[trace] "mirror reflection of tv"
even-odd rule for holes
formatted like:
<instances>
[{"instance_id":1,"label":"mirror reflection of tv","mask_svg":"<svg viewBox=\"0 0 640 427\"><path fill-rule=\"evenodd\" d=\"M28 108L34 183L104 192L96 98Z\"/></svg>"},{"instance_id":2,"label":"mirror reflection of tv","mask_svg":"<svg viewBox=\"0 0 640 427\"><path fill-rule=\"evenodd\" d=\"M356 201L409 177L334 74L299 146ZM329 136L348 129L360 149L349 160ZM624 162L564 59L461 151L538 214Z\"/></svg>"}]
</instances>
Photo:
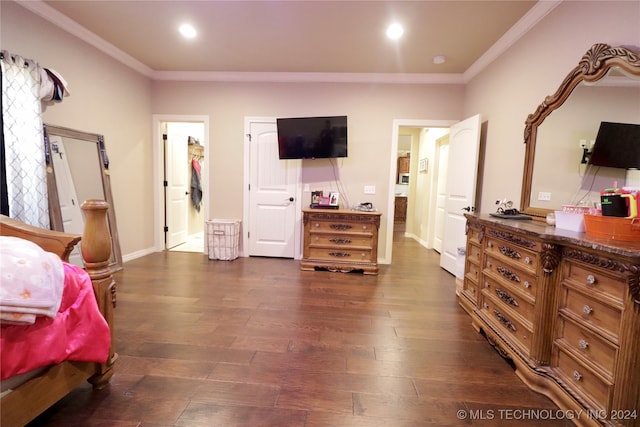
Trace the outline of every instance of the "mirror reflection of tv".
<instances>
[{"instance_id":1,"label":"mirror reflection of tv","mask_svg":"<svg viewBox=\"0 0 640 427\"><path fill-rule=\"evenodd\" d=\"M601 123L590 157L589 163L596 166L626 169L640 169L640 125L636 124L605 122Z\"/></svg>"},{"instance_id":2,"label":"mirror reflection of tv","mask_svg":"<svg viewBox=\"0 0 640 427\"><path fill-rule=\"evenodd\" d=\"M311 117L277 118L277 127L279 159L310 159L347 157L347 116L325 116L323 117Z\"/></svg>"}]
</instances>

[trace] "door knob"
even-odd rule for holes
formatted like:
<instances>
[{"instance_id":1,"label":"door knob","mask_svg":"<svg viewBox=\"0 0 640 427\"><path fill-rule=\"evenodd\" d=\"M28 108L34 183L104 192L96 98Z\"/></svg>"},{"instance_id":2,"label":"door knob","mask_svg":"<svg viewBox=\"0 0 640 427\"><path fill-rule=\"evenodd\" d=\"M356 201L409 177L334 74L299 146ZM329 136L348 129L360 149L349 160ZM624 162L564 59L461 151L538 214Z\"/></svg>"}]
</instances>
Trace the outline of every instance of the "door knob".
<instances>
[{"instance_id":1,"label":"door knob","mask_svg":"<svg viewBox=\"0 0 640 427\"><path fill-rule=\"evenodd\" d=\"M295 200L294 197L290 197L289 200L291 202L293 202Z\"/></svg>"},{"instance_id":2,"label":"door knob","mask_svg":"<svg viewBox=\"0 0 640 427\"><path fill-rule=\"evenodd\" d=\"M470 212L474 212L476 208L469 206L462 208L463 211Z\"/></svg>"}]
</instances>

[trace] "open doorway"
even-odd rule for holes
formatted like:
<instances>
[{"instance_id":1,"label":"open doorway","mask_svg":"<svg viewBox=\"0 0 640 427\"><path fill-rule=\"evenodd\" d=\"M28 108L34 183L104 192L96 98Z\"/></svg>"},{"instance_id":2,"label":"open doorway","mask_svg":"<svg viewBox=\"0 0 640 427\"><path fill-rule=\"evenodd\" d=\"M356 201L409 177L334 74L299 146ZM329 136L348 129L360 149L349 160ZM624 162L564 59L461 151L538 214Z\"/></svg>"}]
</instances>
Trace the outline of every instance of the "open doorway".
<instances>
[{"instance_id":1,"label":"open doorway","mask_svg":"<svg viewBox=\"0 0 640 427\"><path fill-rule=\"evenodd\" d=\"M167 116L153 116L154 134L154 142L153 146L154 158L154 190L155 207L154 212L154 245L157 251L172 250L206 253L205 220L209 218L208 165L208 139L209 129L207 116Z\"/></svg>"},{"instance_id":2,"label":"open doorway","mask_svg":"<svg viewBox=\"0 0 640 427\"><path fill-rule=\"evenodd\" d=\"M391 261L393 236L396 225L404 229L404 235L414 239L427 248L433 247L435 213L436 199L432 196L437 193L437 181L438 171L447 161L439 162L436 146L436 140L446 134L450 126L456 123L455 121L439 120L408 120L396 119L393 124L392 145L392 160L389 197L389 205L393 210L387 217L387 237L386 248L389 262ZM396 205L397 197L401 197L406 194L406 199L399 202L406 201L406 217L404 223L395 222ZM408 184L398 184L400 178L398 174L399 166L402 157L408 157L409 167Z\"/></svg>"}]
</instances>

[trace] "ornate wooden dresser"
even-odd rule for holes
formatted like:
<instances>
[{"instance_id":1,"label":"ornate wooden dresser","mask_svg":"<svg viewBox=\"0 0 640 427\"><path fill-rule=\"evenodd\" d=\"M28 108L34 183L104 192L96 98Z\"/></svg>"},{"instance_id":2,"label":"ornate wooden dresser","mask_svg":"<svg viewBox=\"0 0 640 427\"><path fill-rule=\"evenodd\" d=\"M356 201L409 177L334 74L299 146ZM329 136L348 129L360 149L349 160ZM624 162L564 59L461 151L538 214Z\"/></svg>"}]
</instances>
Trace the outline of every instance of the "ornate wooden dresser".
<instances>
[{"instance_id":1,"label":"ornate wooden dresser","mask_svg":"<svg viewBox=\"0 0 640 427\"><path fill-rule=\"evenodd\" d=\"M513 360L517 374L530 388L551 398L561 409L572 411L574 423L585 426L640 426L640 242L619 242L591 237L587 234L561 230L536 221L507 220L467 214L467 253L462 291L459 295L459 304L470 314L474 328L485 335L490 343L505 357Z\"/></svg>"},{"instance_id":2,"label":"ornate wooden dresser","mask_svg":"<svg viewBox=\"0 0 640 427\"><path fill-rule=\"evenodd\" d=\"M304 238L303 255L301 262L301 270L312 270L319 268L335 271L346 272L361 270L365 274L378 274L377 254L378 234L381 213L344 210L320 209L310 209L303 209Z\"/></svg>"}]
</instances>

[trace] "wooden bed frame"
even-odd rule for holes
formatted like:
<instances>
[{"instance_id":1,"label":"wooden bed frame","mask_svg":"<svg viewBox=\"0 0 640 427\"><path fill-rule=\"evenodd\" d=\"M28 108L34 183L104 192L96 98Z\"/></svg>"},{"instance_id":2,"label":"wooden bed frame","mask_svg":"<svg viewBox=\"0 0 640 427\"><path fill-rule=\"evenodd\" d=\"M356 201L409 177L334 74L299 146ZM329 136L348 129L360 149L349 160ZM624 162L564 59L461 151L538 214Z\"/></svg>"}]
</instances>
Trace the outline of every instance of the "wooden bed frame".
<instances>
[{"instance_id":1,"label":"wooden bed frame","mask_svg":"<svg viewBox=\"0 0 640 427\"><path fill-rule=\"evenodd\" d=\"M117 355L114 351L114 331L113 312L116 300L115 285L109 265L111 253L111 240L106 219L108 204L101 200L88 200L81 205L85 218L85 228L82 236L43 229L25 224L0 214L0 235L19 237L36 243L47 251L57 254L64 260L68 261L69 256L75 245L82 240L81 251L85 264L85 268L91 278L99 309L109 325L111 332L111 347L108 361L103 364L79 362L65 362L50 367L40 374L17 387L3 397L0 402L0 426L22 426L29 422L86 380L90 382L96 390L106 387L113 373L113 366Z\"/></svg>"}]
</instances>

